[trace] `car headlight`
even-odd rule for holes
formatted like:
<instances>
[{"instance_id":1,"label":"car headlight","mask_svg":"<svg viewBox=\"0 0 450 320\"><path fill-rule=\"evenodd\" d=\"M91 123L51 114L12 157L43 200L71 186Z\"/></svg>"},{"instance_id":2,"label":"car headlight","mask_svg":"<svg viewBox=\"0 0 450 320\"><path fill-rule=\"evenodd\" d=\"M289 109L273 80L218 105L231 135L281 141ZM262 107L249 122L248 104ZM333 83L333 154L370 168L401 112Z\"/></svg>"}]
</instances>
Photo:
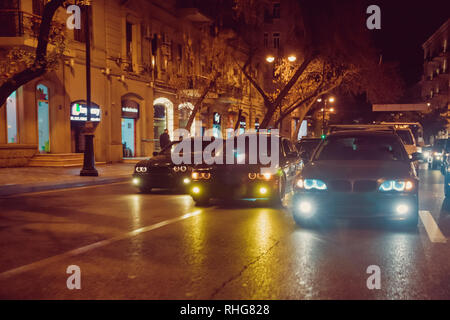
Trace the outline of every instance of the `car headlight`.
<instances>
[{"instance_id":1,"label":"car headlight","mask_svg":"<svg viewBox=\"0 0 450 320\"><path fill-rule=\"evenodd\" d=\"M327 186L326 183L321 180L317 179L298 179L296 183L296 187L301 189L310 190L314 189L317 190L327 190Z\"/></svg>"},{"instance_id":2,"label":"car headlight","mask_svg":"<svg viewBox=\"0 0 450 320\"><path fill-rule=\"evenodd\" d=\"M272 177L273 176L269 173L263 173L265 174L258 173L257 176L258 179L263 180L270 180Z\"/></svg>"},{"instance_id":3,"label":"car headlight","mask_svg":"<svg viewBox=\"0 0 450 320\"><path fill-rule=\"evenodd\" d=\"M406 180L387 180L380 184L379 190L385 192L394 191L401 192L410 191L414 189L414 184L412 181Z\"/></svg>"},{"instance_id":4,"label":"car headlight","mask_svg":"<svg viewBox=\"0 0 450 320\"><path fill-rule=\"evenodd\" d=\"M192 180L199 180L201 179L208 180L212 177L211 176L210 172L192 172L191 176Z\"/></svg>"},{"instance_id":5,"label":"car headlight","mask_svg":"<svg viewBox=\"0 0 450 320\"><path fill-rule=\"evenodd\" d=\"M192 172L191 177L193 180L196 180L200 178L200 174L197 172Z\"/></svg>"},{"instance_id":6,"label":"car headlight","mask_svg":"<svg viewBox=\"0 0 450 320\"><path fill-rule=\"evenodd\" d=\"M256 179L257 175L256 173L249 173L248 176L249 179L252 180Z\"/></svg>"},{"instance_id":7,"label":"car headlight","mask_svg":"<svg viewBox=\"0 0 450 320\"><path fill-rule=\"evenodd\" d=\"M186 166L182 166L179 168L181 172L186 172L187 168Z\"/></svg>"},{"instance_id":8,"label":"car headlight","mask_svg":"<svg viewBox=\"0 0 450 320\"><path fill-rule=\"evenodd\" d=\"M135 168L135 171L139 173L143 173L147 172L147 167L143 167L139 166Z\"/></svg>"},{"instance_id":9,"label":"car headlight","mask_svg":"<svg viewBox=\"0 0 450 320\"><path fill-rule=\"evenodd\" d=\"M180 167L176 166L174 167L173 168L174 173L175 172L179 172L180 171Z\"/></svg>"}]
</instances>

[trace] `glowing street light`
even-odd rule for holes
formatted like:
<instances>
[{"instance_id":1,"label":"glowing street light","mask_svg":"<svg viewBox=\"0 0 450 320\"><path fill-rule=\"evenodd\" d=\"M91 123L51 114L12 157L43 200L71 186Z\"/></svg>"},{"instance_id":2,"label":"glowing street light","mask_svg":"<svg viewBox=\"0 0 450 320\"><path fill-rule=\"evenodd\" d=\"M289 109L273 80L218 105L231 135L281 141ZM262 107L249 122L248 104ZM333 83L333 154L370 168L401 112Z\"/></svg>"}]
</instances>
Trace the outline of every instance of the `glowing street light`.
<instances>
[{"instance_id":1,"label":"glowing street light","mask_svg":"<svg viewBox=\"0 0 450 320\"><path fill-rule=\"evenodd\" d=\"M266 59L266 61L270 63L274 62L275 58L276 57L270 56L269 55Z\"/></svg>"},{"instance_id":2,"label":"glowing street light","mask_svg":"<svg viewBox=\"0 0 450 320\"><path fill-rule=\"evenodd\" d=\"M292 55L291 54L288 58L289 61L291 62L295 62L296 60L296 56Z\"/></svg>"}]
</instances>

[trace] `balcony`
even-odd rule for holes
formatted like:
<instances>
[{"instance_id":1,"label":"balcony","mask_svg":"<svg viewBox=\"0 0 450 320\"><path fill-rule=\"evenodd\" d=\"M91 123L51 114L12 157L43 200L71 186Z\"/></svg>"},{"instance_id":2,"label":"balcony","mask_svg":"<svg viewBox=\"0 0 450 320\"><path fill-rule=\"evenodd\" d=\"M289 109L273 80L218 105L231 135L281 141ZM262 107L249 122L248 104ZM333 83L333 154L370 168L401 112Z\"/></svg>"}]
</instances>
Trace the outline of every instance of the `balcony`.
<instances>
[{"instance_id":1,"label":"balcony","mask_svg":"<svg viewBox=\"0 0 450 320\"><path fill-rule=\"evenodd\" d=\"M33 47L37 46L37 38L38 38L41 20L40 16L17 10L0 10L0 21L2 22L2 26L0 29L0 46L12 46L23 45ZM54 39L56 35L60 34L65 26L63 23L53 23L49 38ZM49 41L52 43L52 40Z\"/></svg>"}]
</instances>

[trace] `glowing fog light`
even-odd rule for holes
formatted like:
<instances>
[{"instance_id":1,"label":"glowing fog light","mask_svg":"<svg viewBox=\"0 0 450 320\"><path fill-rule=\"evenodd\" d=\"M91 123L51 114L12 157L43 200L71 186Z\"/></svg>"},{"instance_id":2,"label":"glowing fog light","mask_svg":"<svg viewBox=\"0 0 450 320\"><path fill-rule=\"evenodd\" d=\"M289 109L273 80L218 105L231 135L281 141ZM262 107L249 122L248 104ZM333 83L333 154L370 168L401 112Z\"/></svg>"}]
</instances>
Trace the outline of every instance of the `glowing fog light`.
<instances>
[{"instance_id":1,"label":"glowing fog light","mask_svg":"<svg viewBox=\"0 0 450 320\"><path fill-rule=\"evenodd\" d=\"M136 178L134 178L133 177L132 182L134 185L139 185L140 181L140 179Z\"/></svg>"},{"instance_id":2,"label":"glowing fog light","mask_svg":"<svg viewBox=\"0 0 450 320\"><path fill-rule=\"evenodd\" d=\"M402 215L406 215L404 214L408 213L409 209L408 205L404 204L399 204L398 206L397 204L396 210L397 214Z\"/></svg>"},{"instance_id":3,"label":"glowing fog light","mask_svg":"<svg viewBox=\"0 0 450 320\"><path fill-rule=\"evenodd\" d=\"M267 188L263 187L262 186L259 190L260 194L264 195L267 194L267 190L268 192Z\"/></svg>"},{"instance_id":4,"label":"glowing fog light","mask_svg":"<svg viewBox=\"0 0 450 320\"><path fill-rule=\"evenodd\" d=\"M298 204L298 208L301 215L308 218L309 216L310 218L313 214L313 207L310 201L302 201Z\"/></svg>"},{"instance_id":5,"label":"glowing fog light","mask_svg":"<svg viewBox=\"0 0 450 320\"><path fill-rule=\"evenodd\" d=\"M200 193L200 188L199 187L195 187L192 189L193 193L198 194Z\"/></svg>"}]
</instances>

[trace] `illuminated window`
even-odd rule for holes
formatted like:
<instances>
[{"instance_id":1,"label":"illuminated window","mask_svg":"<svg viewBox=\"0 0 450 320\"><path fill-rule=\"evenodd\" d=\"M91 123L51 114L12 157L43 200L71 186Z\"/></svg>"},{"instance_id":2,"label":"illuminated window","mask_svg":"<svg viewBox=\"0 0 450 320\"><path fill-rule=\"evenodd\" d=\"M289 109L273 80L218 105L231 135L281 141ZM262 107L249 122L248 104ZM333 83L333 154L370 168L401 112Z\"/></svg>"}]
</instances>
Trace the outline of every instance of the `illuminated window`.
<instances>
[{"instance_id":1,"label":"illuminated window","mask_svg":"<svg viewBox=\"0 0 450 320\"><path fill-rule=\"evenodd\" d=\"M7 99L6 107L7 121L7 142L10 143L17 143L17 109L17 103L16 92L13 92Z\"/></svg>"}]
</instances>

